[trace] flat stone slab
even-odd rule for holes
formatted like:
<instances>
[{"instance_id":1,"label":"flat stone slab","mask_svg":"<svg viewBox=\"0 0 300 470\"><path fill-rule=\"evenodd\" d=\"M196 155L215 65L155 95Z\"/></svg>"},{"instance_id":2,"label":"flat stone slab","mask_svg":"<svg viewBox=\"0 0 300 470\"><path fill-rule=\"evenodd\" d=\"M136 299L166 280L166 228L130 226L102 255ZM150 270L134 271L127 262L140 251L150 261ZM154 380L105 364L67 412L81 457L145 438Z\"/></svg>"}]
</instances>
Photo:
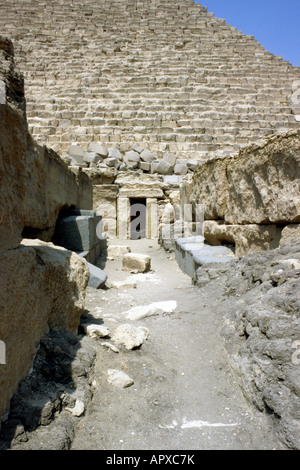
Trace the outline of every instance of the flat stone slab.
<instances>
[{"instance_id":1,"label":"flat stone slab","mask_svg":"<svg viewBox=\"0 0 300 470\"><path fill-rule=\"evenodd\" d=\"M149 271L151 267L151 258L149 255L133 253L127 253L123 258L123 265L122 265L124 270L127 270L133 273L143 273Z\"/></svg>"},{"instance_id":2,"label":"flat stone slab","mask_svg":"<svg viewBox=\"0 0 300 470\"><path fill-rule=\"evenodd\" d=\"M206 245L204 237L200 236L196 236L194 237L182 238L175 240L175 257L178 264L182 271L189 275L191 277L193 277L198 268L204 265L214 263L225 263L231 261L234 257L234 253L228 248L224 246L214 246Z\"/></svg>"}]
</instances>

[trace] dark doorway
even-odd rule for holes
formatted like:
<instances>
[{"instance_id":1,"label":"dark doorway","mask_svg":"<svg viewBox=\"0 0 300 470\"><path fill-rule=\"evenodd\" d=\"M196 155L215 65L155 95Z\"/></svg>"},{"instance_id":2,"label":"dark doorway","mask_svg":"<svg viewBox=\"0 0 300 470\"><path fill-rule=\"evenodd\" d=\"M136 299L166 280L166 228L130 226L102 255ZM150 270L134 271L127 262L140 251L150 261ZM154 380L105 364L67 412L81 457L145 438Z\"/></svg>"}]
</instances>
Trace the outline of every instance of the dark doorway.
<instances>
[{"instance_id":1,"label":"dark doorway","mask_svg":"<svg viewBox=\"0 0 300 470\"><path fill-rule=\"evenodd\" d=\"M146 238L146 198L130 198L130 239L139 239Z\"/></svg>"}]
</instances>

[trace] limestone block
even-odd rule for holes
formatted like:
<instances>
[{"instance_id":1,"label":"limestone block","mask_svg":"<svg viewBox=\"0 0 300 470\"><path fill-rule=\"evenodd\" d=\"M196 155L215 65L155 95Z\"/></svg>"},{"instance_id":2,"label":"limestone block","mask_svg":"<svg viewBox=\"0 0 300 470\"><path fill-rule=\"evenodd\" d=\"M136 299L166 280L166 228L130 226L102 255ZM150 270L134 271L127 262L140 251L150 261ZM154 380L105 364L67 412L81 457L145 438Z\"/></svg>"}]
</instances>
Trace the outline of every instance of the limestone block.
<instances>
[{"instance_id":1,"label":"limestone block","mask_svg":"<svg viewBox=\"0 0 300 470\"><path fill-rule=\"evenodd\" d=\"M114 201L117 199L119 190L118 185L114 184L103 184L99 185L94 185L93 188L93 201L96 205L96 206L103 201L108 201L106 200Z\"/></svg>"},{"instance_id":2,"label":"limestone block","mask_svg":"<svg viewBox=\"0 0 300 470\"><path fill-rule=\"evenodd\" d=\"M67 154L71 157L73 157L78 163L82 162L83 164L84 160L85 152L83 148L78 144L73 144L69 146L67 150Z\"/></svg>"},{"instance_id":3,"label":"limestone block","mask_svg":"<svg viewBox=\"0 0 300 470\"><path fill-rule=\"evenodd\" d=\"M141 161L140 161L138 166L139 166L140 169L146 172L149 172L151 168L151 164L147 162Z\"/></svg>"},{"instance_id":4,"label":"limestone block","mask_svg":"<svg viewBox=\"0 0 300 470\"><path fill-rule=\"evenodd\" d=\"M93 184L97 185L102 183L105 184L112 184L115 180L117 176L118 172L116 168L112 167L102 166L100 165L104 165L101 163L99 164L98 164L97 168L89 168L83 169L83 172L89 177Z\"/></svg>"},{"instance_id":5,"label":"limestone block","mask_svg":"<svg viewBox=\"0 0 300 470\"><path fill-rule=\"evenodd\" d=\"M150 172L153 174L157 172L157 169L159 162L158 160L155 160L151 162Z\"/></svg>"},{"instance_id":6,"label":"limestone block","mask_svg":"<svg viewBox=\"0 0 300 470\"><path fill-rule=\"evenodd\" d=\"M204 215L205 219L225 219L225 213L228 197L228 184L226 174L226 160L219 159L215 159L206 162L205 164L200 166L194 173L192 181L184 187L186 194L182 194L181 200L187 203L189 202L204 204Z\"/></svg>"},{"instance_id":7,"label":"limestone block","mask_svg":"<svg viewBox=\"0 0 300 470\"><path fill-rule=\"evenodd\" d=\"M111 218L107 217L102 219L102 224L103 232L107 234L110 238L115 238L117 235L117 222L116 217Z\"/></svg>"},{"instance_id":8,"label":"limestone block","mask_svg":"<svg viewBox=\"0 0 300 470\"><path fill-rule=\"evenodd\" d=\"M118 174L116 180L116 184L122 187L130 189L130 187L138 189L138 188L143 189L163 189L163 180L162 176L158 175L150 174L144 174L135 172L133 173L126 173Z\"/></svg>"},{"instance_id":9,"label":"limestone block","mask_svg":"<svg viewBox=\"0 0 300 470\"><path fill-rule=\"evenodd\" d=\"M171 203L167 203L163 210L161 221L164 224L170 224L174 223L175 217L175 213L173 205Z\"/></svg>"},{"instance_id":10,"label":"limestone block","mask_svg":"<svg viewBox=\"0 0 300 470\"><path fill-rule=\"evenodd\" d=\"M112 337L113 342L114 342L118 345L123 345L126 349L130 350L138 347L142 345L144 341L148 338L149 332L147 328L143 327L136 327L131 324L126 324L118 326Z\"/></svg>"},{"instance_id":11,"label":"limestone block","mask_svg":"<svg viewBox=\"0 0 300 470\"><path fill-rule=\"evenodd\" d=\"M182 181L182 175L165 175L163 178L164 184L171 188L172 187L179 187Z\"/></svg>"},{"instance_id":12,"label":"limestone block","mask_svg":"<svg viewBox=\"0 0 300 470\"><path fill-rule=\"evenodd\" d=\"M132 169L137 168L140 157L139 153L132 150L127 152L126 152L123 157L124 162L125 162L129 169Z\"/></svg>"},{"instance_id":13,"label":"limestone block","mask_svg":"<svg viewBox=\"0 0 300 470\"><path fill-rule=\"evenodd\" d=\"M280 246L282 246L288 243L295 242L299 241L300 237L300 224L292 224L285 226L281 233Z\"/></svg>"},{"instance_id":14,"label":"limestone block","mask_svg":"<svg viewBox=\"0 0 300 470\"><path fill-rule=\"evenodd\" d=\"M101 163L103 160L103 158L99 155L94 152L86 152L83 158L84 162L89 163Z\"/></svg>"},{"instance_id":15,"label":"limestone block","mask_svg":"<svg viewBox=\"0 0 300 470\"><path fill-rule=\"evenodd\" d=\"M118 148L114 147L109 147L108 150L108 157L118 158L116 159L121 160L122 160L122 155Z\"/></svg>"},{"instance_id":16,"label":"limestone block","mask_svg":"<svg viewBox=\"0 0 300 470\"><path fill-rule=\"evenodd\" d=\"M151 163L154 159L155 161L155 157L152 152L146 149L142 151L140 155L140 159L144 162Z\"/></svg>"},{"instance_id":17,"label":"limestone block","mask_svg":"<svg viewBox=\"0 0 300 470\"><path fill-rule=\"evenodd\" d=\"M155 170L158 174L165 175L169 175L173 173L174 169L174 165L165 160L160 160L155 169Z\"/></svg>"},{"instance_id":18,"label":"limestone block","mask_svg":"<svg viewBox=\"0 0 300 470\"><path fill-rule=\"evenodd\" d=\"M238 158L232 159L227 163L228 197L225 214L226 222L232 224L258 224L281 223L285 222L294 223L300 222L300 132L294 135L281 136L270 140L268 144L255 149L248 149L241 151Z\"/></svg>"},{"instance_id":19,"label":"limestone block","mask_svg":"<svg viewBox=\"0 0 300 470\"><path fill-rule=\"evenodd\" d=\"M110 157L106 158L105 162L108 167L113 167L118 168L119 162L119 160L117 158L113 157Z\"/></svg>"},{"instance_id":20,"label":"limestone block","mask_svg":"<svg viewBox=\"0 0 300 470\"><path fill-rule=\"evenodd\" d=\"M204 244L204 236L193 236L195 237L180 238L175 240L175 257L181 269L192 278L200 266L213 263L225 263L233 259L234 255L231 250L224 246L209 246Z\"/></svg>"},{"instance_id":21,"label":"limestone block","mask_svg":"<svg viewBox=\"0 0 300 470\"><path fill-rule=\"evenodd\" d=\"M188 168L186 164L184 163L177 163L174 168L174 174L177 175L186 175L188 170Z\"/></svg>"},{"instance_id":22,"label":"limestone block","mask_svg":"<svg viewBox=\"0 0 300 470\"><path fill-rule=\"evenodd\" d=\"M199 166L199 161L191 159L186 161L186 164L188 168L189 169L193 171Z\"/></svg>"},{"instance_id":23,"label":"limestone block","mask_svg":"<svg viewBox=\"0 0 300 470\"><path fill-rule=\"evenodd\" d=\"M102 157L105 158L108 156L108 151L106 147L100 143L92 142L88 145L88 152L92 152L97 154Z\"/></svg>"},{"instance_id":24,"label":"limestone block","mask_svg":"<svg viewBox=\"0 0 300 470\"><path fill-rule=\"evenodd\" d=\"M138 145L139 144L134 144L131 148L132 150L140 154L142 151L143 153L143 148Z\"/></svg>"},{"instance_id":25,"label":"limestone block","mask_svg":"<svg viewBox=\"0 0 300 470\"><path fill-rule=\"evenodd\" d=\"M175 154L168 152L163 155L163 160L169 163L170 165L174 167L176 163L177 156Z\"/></svg>"},{"instance_id":26,"label":"limestone block","mask_svg":"<svg viewBox=\"0 0 300 470\"><path fill-rule=\"evenodd\" d=\"M129 246L113 245L109 245L107 251L107 255L108 257L117 258L122 257L127 254L131 252L131 248Z\"/></svg>"},{"instance_id":27,"label":"limestone block","mask_svg":"<svg viewBox=\"0 0 300 470\"><path fill-rule=\"evenodd\" d=\"M147 317L174 313L177 307L177 302L173 300L166 301L162 301L154 302L150 304L146 305L141 305L133 307L127 311L123 312L123 314L128 320L134 321L143 319Z\"/></svg>"},{"instance_id":28,"label":"limestone block","mask_svg":"<svg viewBox=\"0 0 300 470\"><path fill-rule=\"evenodd\" d=\"M215 221L204 221L204 235L206 240L213 245L225 244L234 245L235 247L235 254L238 256L242 256L248 253L253 253L265 250L273 249L278 247L280 242L282 227L273 224L267 225L259 225L255 224L245 225L228 225L223 223L219 223Z\"/></svg>"},{"instance_id":29,"label":"limestone block","mask_svg":"<svg viewBox=\"0 0 300 470\"><path fill-rule=\"evenodd\" d=\"M128 253L123 257L122 266L124 267L122 268L131 272L139 273L143 273L150 270L151 264L151 257L147 255L134 253Z\"/></svg>"},{"instance_id":30,"label":"limestone block","mask_svg":"<svg viewBox=\"0 0 300 470\"><path fill-rule=\"evenodd\" d=\"M120 197L137 198L162 198L164 197L163 190L161 189L150 186L146 186L143 188L129 188L123 187L125 188L120 188L119 193Z\"/></svg>"},{"instance_id":31,"label":"limestone block","mask_svg":"<svg viewBox=\"0 0 300 470\"><path fill-rule=\"evenodd\" d=\"M6 343L6 365L0 369L0 385L1 389L0 404L0 418L7 409L10 400L20 381L26 376L30 369L40 340L47 332L49 328L55 330L66 330L76 334L80 321L80 317L85 308L85 293L89 277L89 273L86 261L72 252L38 240L23 240L22 247L2 252L0 256L1 267L0 288L0 314L1 318L0 327L0 339Z\"/></svg>"}]
</instances>

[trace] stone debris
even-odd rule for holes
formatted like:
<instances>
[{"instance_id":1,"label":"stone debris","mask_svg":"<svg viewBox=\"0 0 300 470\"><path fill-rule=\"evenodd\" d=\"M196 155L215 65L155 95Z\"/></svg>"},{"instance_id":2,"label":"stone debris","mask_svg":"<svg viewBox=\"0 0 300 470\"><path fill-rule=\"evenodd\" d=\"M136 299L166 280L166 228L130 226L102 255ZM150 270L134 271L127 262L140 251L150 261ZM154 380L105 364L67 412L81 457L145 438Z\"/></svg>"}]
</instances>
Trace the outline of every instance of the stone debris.
<instances>
[{"instance_id":1,"label":"stone debris","mask_svg":"<svg viewBox=\"0 0 300 470\"><path fill-rule=\"evenodd\" d=\"M95 153L101 157L106 158L108 155L108 151L106 147L100 143L90 143L88 147L88 152L92 152ZM68 148L68 152L69 154L69 150Z\"/></svg>"},{"instance_id":2,"label":"stone debris","mask_svg":"<svg viewBox=\"0 0 300 470\"><path fill-rule=\"evenodd\" d=\"M148 255L133 253L127 253L123 258L123 269L127 270L133 273L143 273L149 271L151 266L151 257Z\"/></svg>"},{"instance_id":3,"label":"stone debris","mask_svg":"<svg viewBox=\"0 0 300 470\"><path fill-rule=\"evenodd\" d=\"M90 337L97 337L101 338L106 337L110 335L110 330L102 325L94 324L84 324L84 323L80 326L82 326L86 334Z\"/></svg>"},{"instance_id":4,"label":"stone debris","mask_svg":"<svg viewBox=\"0 0 300 470\"><path fill-rule=\"evenodd\" d=\"M108 379L107 379L109 383L119 388L125 388L129 387L134 384L134 380L130 377L124 372L120 370L116 369L108 369Z\"/></svg>"},{"instance_id":5,"label":"stone debris","mask_svg":"<svg viewBox=\"0 0 300 470\"><path fill-rule=\"evenodd\" d=\"M70 412L73 416L79 417L82 416L85 411L85 405L81 400L77 399L76 400L75 405L73 408L67 407L65 409Z\"/></svg>"},{"instance_id":6,"label":"stone debris","mask_svg":"<svg viewBox=\"0 0 300 470\"><path fill-rule=\"evenodd\" d=\"M131 309L122 313L126 318L130 320L138 320L142 319L146 317L158 315L163 314L169 314L174 313L177 307L177 302L172 300L166 301L155 302L148 305L132 307Z\"/></svg>"},{"instance_id":7,"label":"stone debris","mask_svg":"<svg viewBox=\"0 0 300 470\"><path fill-rule=\"evenodd\" d=\"M144 341L148 338L149 334L149 330L144 327L136 327L130 324L121 324L116 330L112 337L113 341L118 344L125 346L125 348L129 350L133 349L142 345Z\"/></svg>"},{"instance_id":8,"label":"stone debris","mask_svg":"<svg viewBox=\"0 0 300 470\"><path fill-rule=\"evenodd\" d=\"M137 287L137 282L133 280L126 280L122 281L110 281L107 283L107 287L111 288L120 289L132 289Z\"/></svg>"},{"instance_id":9,"label":"stone debris","mask_svg":"<svg viewBox=\"0 0 300 470\"><path fill-rule=\"evenodd\" d=\"M119 349L114 345L109 342L105 342L101 343L101 346L107 349L109 349L116 353L119 353Z\"/></svg>"}]
</instances>

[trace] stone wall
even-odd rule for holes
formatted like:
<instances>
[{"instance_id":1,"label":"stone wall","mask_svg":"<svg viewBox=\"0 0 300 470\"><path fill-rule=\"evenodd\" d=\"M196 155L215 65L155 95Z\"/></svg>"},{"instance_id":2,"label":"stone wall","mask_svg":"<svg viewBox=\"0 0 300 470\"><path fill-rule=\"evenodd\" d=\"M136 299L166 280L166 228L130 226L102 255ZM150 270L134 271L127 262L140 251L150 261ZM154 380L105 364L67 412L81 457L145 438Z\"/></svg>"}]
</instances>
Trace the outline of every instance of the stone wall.
<instances>
[{"instance_id":1,"label":"stone wall","mask_svg":"<svg viewBox=\"0 0 300 470\"><path fill-rule=\"evenodd\" d=\"M22 76L15 70L12 43L0 36L0 81L3 85L4 92L0 106L0 177L1 197L0 220L0 340L5 349L0 362L0 420L8 409L11 398L19 383L29 372L41 338L50 330L61 330L76 333L80 316L84 309L85 289L89 279L89 271L86 261L70 251L54 246L50 241L53 234L57 218L61 210L68 207L79 207L90 209L92 204L92 185L88 177L78 170L74 172L67 167L57 154L45 147L40 147L33 141L28 132L26 117L25 101Z\"/></svg>"},{"instance_id":2,"label":"stone wall","mask_svg":"<svg viewBox=\"0 0 300 470\"><path fill-rule=\"evenodd\" d=\"M254 146L241 150L238 156L222 158L211 160L198 167L189 186L188 199L185 195L185 201L204 205L204 235L207 241L212 244L226 244L235 246L237 255L278 247L282 237L287 238L289 233L298 230L300 218L300 132L292 132L285 135L272 138L264 146Z\"/></svg>"},{"instance_id":3,"label":"stone wall","mask_svg":"<svg viewBox=\"0 0 300 470\"><path fill-rule=\"evenodd\" d=\"M128 151L133 144L138 143L155 153L174 152L181 158L204 160L211 155L228 154L280 132L299 127L291 100L299 79L299 69L268 51L251 36L245 35L191 0L176 0L169 2L158 0L107 1L103 0L58 0L38 2L34 0L5 0L0 7L0 25L2 32L15 41L17 61L26 77L27 111L31 134L42 144L46 144L64 156L70 144L77 142L85 148L91 142L102 143L108 147L119 145L121 151Z\"/></svg>"}]
</instances>

